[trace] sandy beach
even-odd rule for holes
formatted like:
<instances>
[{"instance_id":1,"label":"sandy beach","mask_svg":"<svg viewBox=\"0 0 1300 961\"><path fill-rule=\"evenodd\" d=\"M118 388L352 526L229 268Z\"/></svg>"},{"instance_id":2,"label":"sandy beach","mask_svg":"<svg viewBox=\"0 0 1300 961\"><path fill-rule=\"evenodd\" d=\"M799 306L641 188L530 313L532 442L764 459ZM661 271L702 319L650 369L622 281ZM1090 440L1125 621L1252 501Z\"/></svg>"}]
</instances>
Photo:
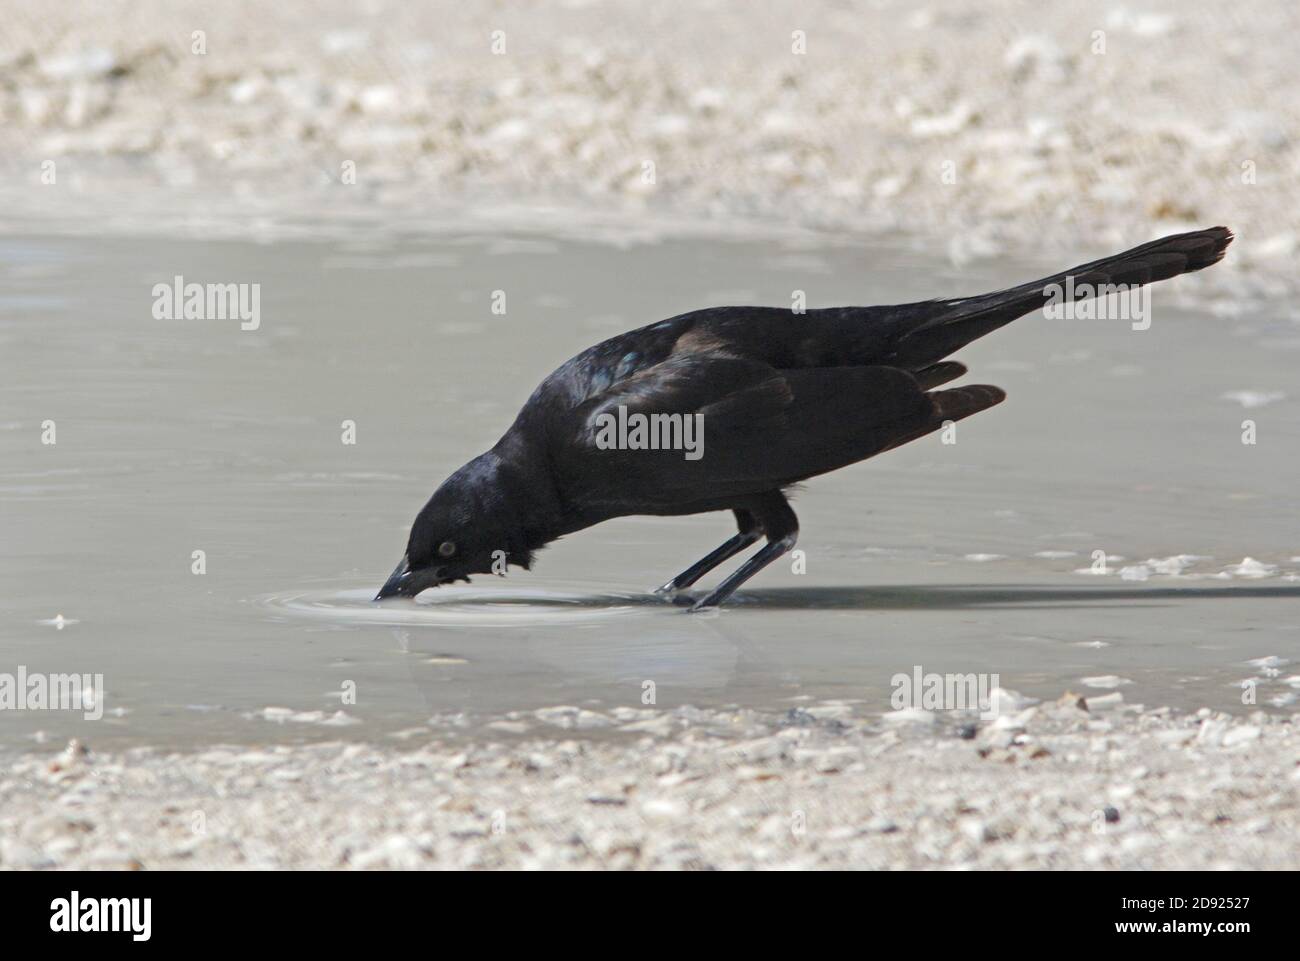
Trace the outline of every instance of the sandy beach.
<instances>
[{"instance_id":1,"label":"sandy beach","mask_svg":"<svg viewBox=\"0 0 1300 961\"><path fill-rule=\"evenodd\" d=\"M1293 868L1300 857L1300 717L1197 715L1127 708L1110 697L1091 711L1076 694L1041 706L1008 700L1013 709L989 723L912 711L883 720L858 718L850 705L822 702L773 716L750 711L626 710L608 714L565 705L496 720L496 739L466 741L444 722L443 730L410 732L403 747L324 743L309 747L213 748L178 754L139 749L103 755L77 744L56 755L7 757L0 785L0 868L182 869L187 868L609 869L1028 868L1116 870ZM547 737L511 736L540 722Z\"/></svg>"},{"instance_id":2,"label":"sandy beach","mask_svg":"<svg viewBox=\"0 0 1300 961\"><path fill-rule=\"evenodd\" d=\"M1019 2L550 3L511 7L434 3L203 4L194 0L74 0L41 8L0 1L0 239L6 248L3 349L20 358L0 420L5 553L5 664L106 672L114 715L83 733L63 718L0 730L0 869L329 868L862 868L1293 869L1300 865L1300 719L1293 668L1300 545L1291 529L1296 428L1290 356L1299 345L1300 123L1292 5L1149 1L1100 7ZM711 622L685 626L632 595L715 535L712 527L638 525L547 555L555 574L482 629L475 598L403 620L371 617L358 600L404 535L384 499L414 505L440 469L495 435L551 359L611 333L716 299L783 303L801 285L826 303L849 302L864 285L889 303L1015 282L1163 234L1225 223L1238 235L1224 264L1160 288L1159 340L1038 326L1014 349L983 344L966 354L1024 405L952 455L909 447L863 485L831 479L804 539L817 589L796 578ZM261 331L147 327L148 289L180 272L266 281L268 320ZM1000 719L881 708L895 663L948 660L1023 688ZM97 576L81 594L53 590L70 544ZM408 348L422 333L436 338L440 376L415 371ZM501 321L475 312L505 275L517 306ZM47 416L65 423L60 462L30 442ZM460 412L433 424L394 407L387 393ZM644 677L676 692L659 707L632 707ZM1240 461L1243 416L1263 425L1255 461ZM361 705L340 712L338 686L360 676ZM488 373L475 365L504 332L512 345ZM340 449L340 419L361 423L363 446ZM211 579L191 578L191 551L211 557ZM1242 681L1261 683L1261 704L1241 704ZM1093 551L1100 550L1107 579L1086 576ZM1055 420L1084 425L1063 440Z\"/></svg>"},{"instance_id":3,"label":"sandy beach","mask_svg":"<svg viewBox=\"0 0 1300 961\"><path fill-rule=\"evenodd\" d=\"M1023 0L979 4L902 2L721 4L549 3L516 8L371 2L359 20L354 5L332 1L306 6L147 1L12 6L0 50L0 138L7 217L87 211L137 226L144 196L154 225L209 231L233 219L248 233L295 215L383 210L396 218L440 215L449 207L493 208L515 223L622 215L623 221L745 222L901 233L958 263L1035 250L1121 247L1179 229L1226 222L1243 238L1214 283L1248 272L1253 282L1235 289L1265 296L1294 290L1299 109L1291 50L1275 40L1298 27L1296 9L1282 2L1227 9L1209 2L1043 7ZM41 180L48 160L58 167L57 188Z\"/></svg>"}]
</instances>

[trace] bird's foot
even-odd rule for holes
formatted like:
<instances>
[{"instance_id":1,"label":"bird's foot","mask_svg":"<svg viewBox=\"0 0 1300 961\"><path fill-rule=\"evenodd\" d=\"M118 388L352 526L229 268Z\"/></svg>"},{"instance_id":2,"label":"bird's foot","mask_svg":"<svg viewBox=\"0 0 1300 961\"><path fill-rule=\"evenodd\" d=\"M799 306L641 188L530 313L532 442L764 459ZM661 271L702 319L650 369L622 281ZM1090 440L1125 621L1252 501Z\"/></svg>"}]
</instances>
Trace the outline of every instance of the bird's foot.
<instances>
[{"instance_id":1,"label":"bird's foot","mask_svg":"<svg viewBox=\"0 0 1300 961\"><path fill-rule=\"evenodd\" d=\"M683 587L679 587L669 583L653 591L654 595L659 597L665 602L677 608L691 608L696 600L694 593Z\"/></svg>"}]
</instances>

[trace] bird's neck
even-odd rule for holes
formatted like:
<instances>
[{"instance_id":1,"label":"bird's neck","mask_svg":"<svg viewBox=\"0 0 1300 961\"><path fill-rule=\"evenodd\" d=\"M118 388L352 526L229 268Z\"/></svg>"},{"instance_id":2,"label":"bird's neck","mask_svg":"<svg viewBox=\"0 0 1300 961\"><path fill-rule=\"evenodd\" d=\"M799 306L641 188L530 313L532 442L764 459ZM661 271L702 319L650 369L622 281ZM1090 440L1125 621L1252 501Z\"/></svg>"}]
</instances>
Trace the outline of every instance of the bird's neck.
<instances>
[{"instance_id":1,"label":"bird's neck","mask_svg":"<svg viewBox=\"0 0 1300 961\"><path fill-rule=\"evenodd\" d=\"M564 507L555 488L549 469L545 463L538 463L536 456L507 435L496 447L477 458L478 480L483 486L484 499L491 504L492 520L508 544L512 562L527 567L533 552L575 528L568 526Z\"/></svg>"}]
</instances>

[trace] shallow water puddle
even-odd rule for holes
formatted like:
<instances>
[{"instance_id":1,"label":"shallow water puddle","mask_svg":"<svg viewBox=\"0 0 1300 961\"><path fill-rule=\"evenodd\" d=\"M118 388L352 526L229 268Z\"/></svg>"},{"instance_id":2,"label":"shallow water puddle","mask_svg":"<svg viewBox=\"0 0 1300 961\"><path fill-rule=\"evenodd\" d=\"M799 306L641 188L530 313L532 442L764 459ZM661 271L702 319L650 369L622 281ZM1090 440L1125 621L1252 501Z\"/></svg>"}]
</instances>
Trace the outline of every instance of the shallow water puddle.
<instances>
[{"instance_id":1,"label":"shallow water puddle","mask_svg":"<svg viewBox=\"0 0 1300 961\"><path fill-rule=\"evenodd\" d=\"M535 570L429 592L414 603L374 605L368 601L401 553L409 521L442 477L497 439L535 384L558 363L602 337L736 294L775 305L804 290L810 307L972 294L1066 265L946 267L883 245L685 240L625 245L465 235L337 244L50 238L0 240L0 357L0 672L99 674L100 721L60 710L0 711L0 743L29 744L35 738L170 744L382 736L462 713L468 737L479 718L566 704L602 711L620 706L737 705L777 710L828 698L886 710L893 676L911 671L998 674L1002 686L1042 697L1120 692L1125 702L1248 711L1240 684L1251 680L1257 706L1291 711L1300 687L1300 541L1292 517L1300 451L1292 350L1264 343L1268 317L1251 327L1177 310L1155 290L1152 327L1029 317L959 353L975 381L1007 388L1007 404L960 425L953 445L935 436L810 484L799 497L801 565L775 565L723 612L695 617L649 591L727 536L729 517L624 519L568 538L542 553ZM203 284L260 284L258 327L230 319L159 319L151 291L179 276ZM1257 442L1241 442L1249 419Z\"/></svg>"}]
</instances>

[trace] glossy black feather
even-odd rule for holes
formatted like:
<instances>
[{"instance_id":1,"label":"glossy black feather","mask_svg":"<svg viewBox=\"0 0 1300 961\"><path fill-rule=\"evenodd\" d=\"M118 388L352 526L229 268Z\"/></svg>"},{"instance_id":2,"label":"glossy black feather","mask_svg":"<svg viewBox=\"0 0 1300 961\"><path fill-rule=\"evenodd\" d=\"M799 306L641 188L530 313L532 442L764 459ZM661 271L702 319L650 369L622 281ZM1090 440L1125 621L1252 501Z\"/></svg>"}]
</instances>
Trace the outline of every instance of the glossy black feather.
<instances>
[{"instance_id":1,"label":"glossy black feather","mask_svg":"<svg viewBox=\"0 0 1300 961\"><path fill-rule=\"evenodd\" d=\"M433 572L421 579L393 574L387 593L401 593L489 569L486 558L499 555L527 567L535 549L565 534L614 517L632 514L682 514L731 509L741 533L672 583L680 587L765 532L776 554L792 545L797 523L780 492L793 484L874 456L1004 400L999 387L977 385L934 390L967 372L962 364L944 359L955 350L1045 304L1045 289L1073 277L1075 284L1145 284L1206 267L1220 260L1233 235L1223 227L1172 236L1027 284L980 296L889 306L813 309L801 314L772 307L718 307L694 311L610 338L567 361L541 383L497 445L453 475L430 499L412 529L406 560L412 569ZM703 456L688 460L681 450L606 449L599 443L601 419L619 413L702 417ZM748 566L725 584L722 597L758 568ZM452 558L434 556L444 544L456 545Z\"/></svg>"}]
</instances>

